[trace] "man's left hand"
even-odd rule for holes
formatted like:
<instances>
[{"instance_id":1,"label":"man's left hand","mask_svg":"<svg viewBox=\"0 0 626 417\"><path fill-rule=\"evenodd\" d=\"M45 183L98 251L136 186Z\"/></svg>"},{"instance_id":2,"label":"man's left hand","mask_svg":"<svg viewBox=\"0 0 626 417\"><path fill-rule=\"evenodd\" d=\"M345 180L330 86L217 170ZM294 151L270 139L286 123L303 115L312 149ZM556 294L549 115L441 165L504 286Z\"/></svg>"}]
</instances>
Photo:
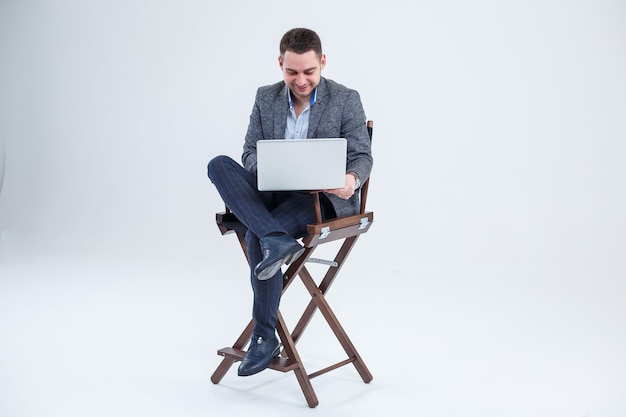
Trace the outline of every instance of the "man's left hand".
<instances>
[{"instance_id":1,"label":"man's left hand","mask_svg":"<svg viewBox=\"0 0 626 417\"><path fill-rule=\"evenodd\" d=\"M345 179L345 184L343 188L323 190L328 193L333 194L343 199L347 199L351 198L354 194L356 190L356 180L354 176L350 174L346 174Z\"/></svg>"}]
</instances>

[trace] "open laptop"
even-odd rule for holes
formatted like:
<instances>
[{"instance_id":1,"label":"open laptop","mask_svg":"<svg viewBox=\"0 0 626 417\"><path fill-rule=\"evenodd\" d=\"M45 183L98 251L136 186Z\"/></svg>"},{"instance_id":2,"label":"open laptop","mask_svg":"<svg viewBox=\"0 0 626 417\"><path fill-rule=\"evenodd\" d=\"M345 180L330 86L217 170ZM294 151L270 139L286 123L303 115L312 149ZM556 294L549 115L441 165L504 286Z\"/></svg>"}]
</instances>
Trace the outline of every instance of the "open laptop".
<instances>
[{"instance_id":1,"label":"open laptop","mask_svg":"<svg viewBox=\"0 0 626 417\"><path fill-rule=\"evenodd\" d=\"M323 139L283 139L261 140L257 141L257 163L258 191L264 191L322 190L327 189L342 188L345 184L347 144L346 138L325 138Z\"/></svg>"}]
</instances>

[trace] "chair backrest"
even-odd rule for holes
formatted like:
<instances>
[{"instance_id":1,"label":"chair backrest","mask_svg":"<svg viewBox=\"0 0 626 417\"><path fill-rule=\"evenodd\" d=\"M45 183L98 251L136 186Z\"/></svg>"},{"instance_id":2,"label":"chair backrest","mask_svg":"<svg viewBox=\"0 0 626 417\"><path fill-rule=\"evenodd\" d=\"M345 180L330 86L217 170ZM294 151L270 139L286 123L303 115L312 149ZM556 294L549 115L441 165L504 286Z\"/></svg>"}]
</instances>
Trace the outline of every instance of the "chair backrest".
<instances>
[{"instance_id":1,"label":"chair backrest","mask_svg":"<svg viewBox=\"0 0 626 417\"><path fill-rule=\"evenodd\" d=\"M365 212L367 197L369 186L371 176L361 185L360 192L360 214L364 214ZM368 119L367 124L367 129L371 143L373 136L373 121Z\"/></svg>"}]
</instances>

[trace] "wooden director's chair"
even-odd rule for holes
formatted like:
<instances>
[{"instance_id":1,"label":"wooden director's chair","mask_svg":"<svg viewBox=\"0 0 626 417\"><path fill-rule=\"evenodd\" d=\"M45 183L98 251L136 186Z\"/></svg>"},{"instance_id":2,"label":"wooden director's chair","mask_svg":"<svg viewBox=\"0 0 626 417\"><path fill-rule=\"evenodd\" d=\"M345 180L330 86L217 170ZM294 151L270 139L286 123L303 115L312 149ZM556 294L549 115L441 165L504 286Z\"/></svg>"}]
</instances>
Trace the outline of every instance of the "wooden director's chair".
<instances>
[{"instance_id":1,"label":"wooden director's chair","mask_svg":"<svg viewBox=\"0 0 626 417\"><path fill-rule=\"evenodd\" d=\"M344 263L360 235L367 232L373 220L373 212L365 212L369 183L369 179L360 187L360 214L322 221L319 197L319 192L315 192L315 208L318 223L307 225L307 235L301 239L306 251L287 268L284 277L283 294L293 281L295 277L299 276L312 298L294 329L290 333L280 311L278 313L277 331L282 345L281 354L271 362L269 368L283 372L294 371L309 407L314 408L319 402L311 384L311 379L348 364L352 363L365 383L369 383L373 378L371 374L330 307L326 300L325 295ZM318 308L345 351L347 359L310 374L306 370L295 346ZM217 354L224 358L211 377L213 383L218 384L232 365L242 360L246 353L243 349L252 337L253 327L252 319L232 346L218 350ZM247 258L244 238L245 228L226 207L226 212L216 213L216 222L222 234L236 233L241 247ZM344 240L333 261L311 258L314 251L320 245L340 239ZM305 266L308 261L330 266L318 286ZM373 121L367 121L367 128L371 140L373 132Z\"/></svg>"}]
</instances>

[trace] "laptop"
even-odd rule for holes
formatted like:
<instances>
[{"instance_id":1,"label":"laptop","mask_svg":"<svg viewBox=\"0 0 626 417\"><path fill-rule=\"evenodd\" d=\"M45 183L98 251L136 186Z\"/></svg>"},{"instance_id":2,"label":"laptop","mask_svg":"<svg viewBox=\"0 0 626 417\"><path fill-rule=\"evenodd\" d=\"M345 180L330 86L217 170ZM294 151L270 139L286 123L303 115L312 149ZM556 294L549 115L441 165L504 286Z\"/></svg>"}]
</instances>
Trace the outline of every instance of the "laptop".
<instances>
[{"instance_id":1,"label":"laptop","mask_svg":"<svg viewBox=\"0 0 626 417\"><path fill-rule=\"evenodd\" d=\"M257 178L259 191L280 191L317 190L341 188L345 185L347 144L346 138L326 138L322 139L281 139L259 140L257 144Z\"/></svg>"}]
</instances>

